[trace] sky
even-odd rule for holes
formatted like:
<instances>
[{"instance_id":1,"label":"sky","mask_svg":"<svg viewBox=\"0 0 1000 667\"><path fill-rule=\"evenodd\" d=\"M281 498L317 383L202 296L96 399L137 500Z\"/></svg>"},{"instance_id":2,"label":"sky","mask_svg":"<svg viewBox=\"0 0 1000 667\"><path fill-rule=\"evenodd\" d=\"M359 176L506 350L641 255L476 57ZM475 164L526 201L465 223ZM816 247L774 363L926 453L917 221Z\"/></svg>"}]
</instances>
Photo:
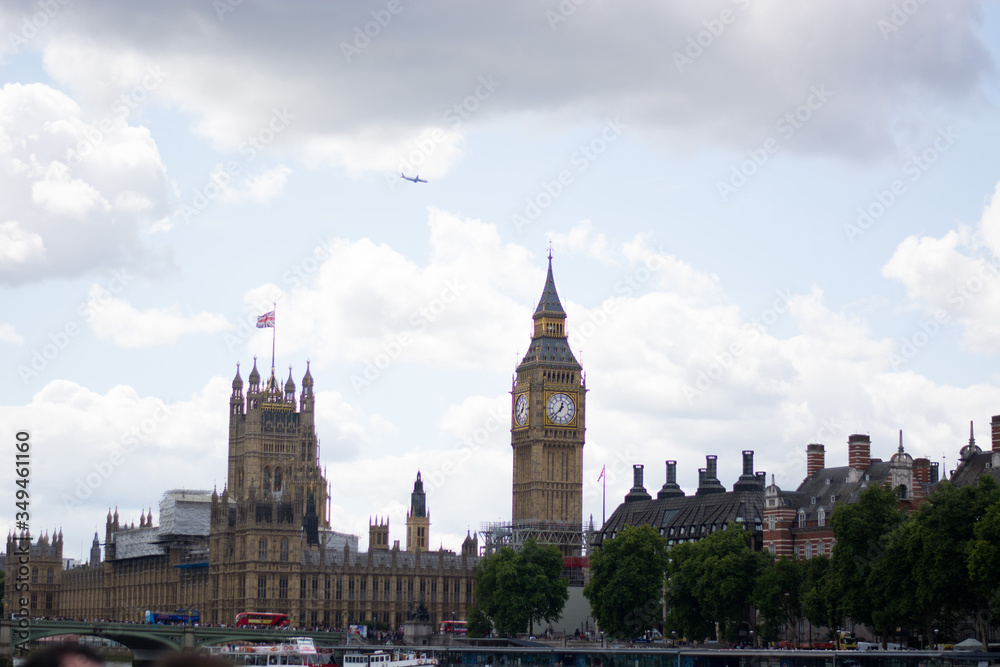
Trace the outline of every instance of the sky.
<instances>
[{"instance_id":1,"label":"sky","mask_svg":"<svg viewBox=\"0 0 1000 667\"><path fill-rule=\"evenodd\" d=\"M467 532L511 518L510 389L545 279L548 246L574 352L584 367L588 391L583 520L611 513L631 486L633 464L645 465L645 487L654 494L665 480L665 460L677 460L679 484L692 494L707 454L719 456L719 480L731 487L741 472L741 451L753 449L755 467L789 490L804 478L806 444L824 443L827 465L846 465L849 434L870 433L873 457L889 458L899 444L952 470L973 422L980 446L990 447L989 419L1000 412L1000 189L997 63L1000 11L985 2L916 0L725 0L624 3L596 0L502 3L383 0L347 3L265 0L151 3L45 0L0 3L0 426L4 440L0 524L15 528L16 440L29 433L29 524L34 535L63 530L66 556L84 559L110 508L134 523L171 488L222 489L226 469L228 400L236 367L269 369L273 332L254 328L255 317L275 307L275 372L300 384L308 361L315 383L320 458L332 487L332 528L366 538L369 520L388 517L391 539L405 543L405 514L417 470L426 484L431 546L458 550Z\"/></svg>"}]
</instances>

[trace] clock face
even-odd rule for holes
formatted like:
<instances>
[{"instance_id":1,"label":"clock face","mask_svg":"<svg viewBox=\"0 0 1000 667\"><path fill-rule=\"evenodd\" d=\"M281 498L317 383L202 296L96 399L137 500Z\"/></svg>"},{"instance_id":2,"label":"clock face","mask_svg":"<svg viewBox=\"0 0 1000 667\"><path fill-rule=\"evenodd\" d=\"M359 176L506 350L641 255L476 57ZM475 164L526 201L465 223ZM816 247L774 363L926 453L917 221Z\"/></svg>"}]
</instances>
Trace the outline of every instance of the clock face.
<instances>
[{"instance_id":1,"label":"clock face","mask_svg":"<svg viewBox=\"0 0 1000 667\"><path fill-rule=\"evenodd\" d=\"M575 406L572 398L568 395L564 393L556 393L549 397L547 404L547 414L550 421L556 424L561 425L569 423L573 418L575 414Z\"/></svg>"},{"instance_id":2,"label":"clock face","mask_svg":"<svg viewBox=\"0 0 1000 667\"><path fill-rule=\"evenodd\" d=\"M517 397L515 405L515 418L517 425L522 426L526 423L528 412L528 402L526 394L522 393Z\"/></svg>"}]
</instances>

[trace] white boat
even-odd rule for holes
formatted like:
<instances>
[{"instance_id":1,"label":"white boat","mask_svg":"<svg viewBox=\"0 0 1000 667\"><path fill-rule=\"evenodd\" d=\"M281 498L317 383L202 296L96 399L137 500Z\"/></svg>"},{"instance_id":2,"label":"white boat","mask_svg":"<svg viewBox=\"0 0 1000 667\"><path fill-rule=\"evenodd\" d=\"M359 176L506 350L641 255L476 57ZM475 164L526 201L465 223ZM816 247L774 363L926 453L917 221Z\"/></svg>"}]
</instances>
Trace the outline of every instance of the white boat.
<instances>
[{"instance_id":1,"label":"white boat","mask_svg":"<svg viewBox=\"0 0 1000 667\"><path fill-rule=\"evenodd\" d=\"M246 665L263 667L270 666L299 666L325 664L329 662L329 656L319 654L312 639L308 637L293 637L287 642L279 644L230 646L222 647L210 647L210 655L224 659L236 665Z\"/></svg>"},{"instance_id":2,"label":"white boat","mask_svg":"<svg viewBox=\"0 0 1000 667\"><path fill-rule=\"evenodd\" d=\"M382 650L378 650L370 653L344 653L342 667L413 667L436 666L439 662L434 658L429 658L423 653L419 654L412 652L394 652L390 653Z\"/></svg>"}]
</instances>

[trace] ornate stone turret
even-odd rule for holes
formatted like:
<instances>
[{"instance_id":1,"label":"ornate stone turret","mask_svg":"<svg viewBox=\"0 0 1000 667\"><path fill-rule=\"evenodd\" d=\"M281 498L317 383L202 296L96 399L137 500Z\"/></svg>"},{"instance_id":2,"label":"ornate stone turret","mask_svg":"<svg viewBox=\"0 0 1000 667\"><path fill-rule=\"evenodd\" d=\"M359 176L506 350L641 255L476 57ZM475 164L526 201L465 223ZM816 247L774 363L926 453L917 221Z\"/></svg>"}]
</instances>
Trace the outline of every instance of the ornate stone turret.
<instances>
[{"instance_id":1,"label":"ornate stone turret","mask_svg":"<svg viewBox=\"0 0 1000 667\"><path fill-rule=\"evenodd\" d=\"M420 472L418 471L411 498L411 506L406 518L407 534L407 551L421 552L429 550L429 513L426 507L426 497Z\"/></svg>"}]
</instances>

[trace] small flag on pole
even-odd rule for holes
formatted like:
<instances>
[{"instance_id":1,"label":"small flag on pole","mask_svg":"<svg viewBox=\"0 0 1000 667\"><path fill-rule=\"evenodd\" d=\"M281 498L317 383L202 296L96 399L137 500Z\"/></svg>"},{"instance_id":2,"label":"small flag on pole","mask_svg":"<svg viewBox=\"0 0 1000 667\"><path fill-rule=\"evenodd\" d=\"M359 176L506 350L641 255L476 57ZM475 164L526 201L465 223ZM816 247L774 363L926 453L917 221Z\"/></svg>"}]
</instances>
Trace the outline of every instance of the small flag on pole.
<instances>
[{"instance_id":1,"label":"small flag on pole","mask_svg":"<svg viewBox=\"0 0 1000 667\"><path fill-rule=\"evenodd\" d=\"M263 315L257 317L256 328L275 328L275 311L273 310Z\"/></svg>"},{"instance_id":2,"label":"small flag on pole","mask_svg":"<svg viewBox=\"0 0 1000 667\"><path fill-rule=\"evenodd\" d=\"M601 481L604 477L605 473L605 466L602 466L602 469L598 478L597 477L597 481Z\"/></svg>"}]
</instances>

